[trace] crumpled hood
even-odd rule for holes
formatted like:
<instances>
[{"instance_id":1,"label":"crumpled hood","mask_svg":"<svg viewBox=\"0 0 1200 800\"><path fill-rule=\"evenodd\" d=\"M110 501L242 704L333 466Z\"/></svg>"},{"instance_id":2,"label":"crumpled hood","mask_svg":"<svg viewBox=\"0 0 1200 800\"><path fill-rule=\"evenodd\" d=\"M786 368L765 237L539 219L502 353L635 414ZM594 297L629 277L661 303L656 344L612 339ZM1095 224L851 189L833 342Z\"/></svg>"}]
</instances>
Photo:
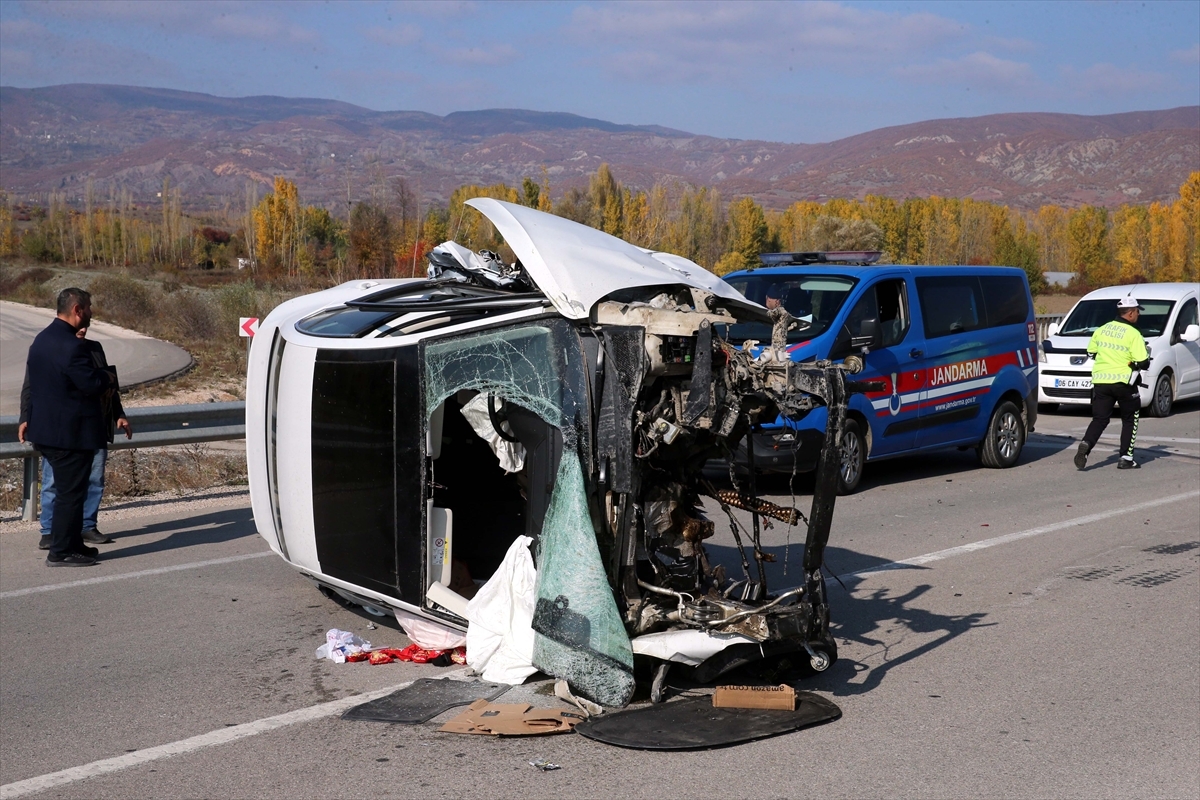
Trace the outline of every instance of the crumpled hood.
<instances>
[{"instance_id":1,"label":"crumpled hood","mask_svg":"<svg viewBox=\"0 0 1200 800\"><path fill-rule=\"evenodd\" d=\"M766 309L750 301L715 275L689 260L673 254L648 251L595 229L545 212L490 198L474 198L466 204L477 209L495 226L521 262L528 274L564 317L575 320L587 319L594 305L615 291L636 287L684 285L707 290L756 316L764 314Z\"/></svg>"}]
</instances>

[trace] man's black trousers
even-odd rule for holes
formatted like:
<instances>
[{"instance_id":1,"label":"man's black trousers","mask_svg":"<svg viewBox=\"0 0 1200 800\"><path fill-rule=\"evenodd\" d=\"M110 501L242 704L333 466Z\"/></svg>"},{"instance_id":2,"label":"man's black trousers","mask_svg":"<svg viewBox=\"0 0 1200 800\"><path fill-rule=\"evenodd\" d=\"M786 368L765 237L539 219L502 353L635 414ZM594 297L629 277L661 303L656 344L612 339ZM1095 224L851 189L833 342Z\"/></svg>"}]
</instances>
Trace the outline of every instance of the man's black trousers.
<instances>
[{"instance_id":1,"label":"man's black trousers","mask_svg":"<svg viewBox=\"0 0 1200 800\"><path fill-rule=\"evenodd\" d=\"M84 546L82 535L83 512L95 450L64 449L48 447L37 447L52 466L56 491L50 535L51 539L48 558L57 561L69 554L81 552Z\"/></svg>"},{"instance_id":2,"label":"man's black trousers","mask_svg":"<svg viewBox=\"0 0 1200 800\"><path fill-rule=\"evenodd\" d=\"M1094 449L1101 435L1108 424L1115 406L1119 405L1122 422L1120 445L1120 455L1132 458L1140 410L1140 396L1137 388L1126 383L1117 384L1097 384L1093 386L1092 405L1093 418L1084 436L1084 440L1089 446L1089 450Z\"/></svg>"}]
</instances>

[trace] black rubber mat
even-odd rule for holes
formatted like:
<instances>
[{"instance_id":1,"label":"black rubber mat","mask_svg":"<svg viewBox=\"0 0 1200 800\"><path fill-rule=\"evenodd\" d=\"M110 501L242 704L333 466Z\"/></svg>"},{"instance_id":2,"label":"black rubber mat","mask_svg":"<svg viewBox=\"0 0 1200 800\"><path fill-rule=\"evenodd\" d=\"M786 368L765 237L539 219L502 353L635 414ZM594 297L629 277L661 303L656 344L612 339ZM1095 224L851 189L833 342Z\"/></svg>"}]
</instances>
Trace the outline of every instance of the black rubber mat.
<instances>
[{"instance_id":1,"label":"black rubber mat","mask_svg":"<svg viewBox=\"0 0 1200 800\"><path fill-rule=\"evenodd\" d=\"M723 747L790 732L806 727L836 719L841 716L841 709L831 701L809 692L798 692L796 711L752 709L714 708L710 696L691 698L593 717L577 725L575 731L584 736L610 745L645 750L691 750Z\"/></svg>"},{"instance_id":2,"label":"black rubber mat","mask_svg":"<svg viewBox=\"0 0 1200 800\"><path fill-rule=\"evenodd\" d=\"M342 714L343 719L409 724L424 723L451 708L466 705L478 699L494 700L504 694L510 687L506 685L477 681L458 681L447 678L439 679L423 678L404 688L385 696L351 708Z\"/></svg>"}]
</instances>

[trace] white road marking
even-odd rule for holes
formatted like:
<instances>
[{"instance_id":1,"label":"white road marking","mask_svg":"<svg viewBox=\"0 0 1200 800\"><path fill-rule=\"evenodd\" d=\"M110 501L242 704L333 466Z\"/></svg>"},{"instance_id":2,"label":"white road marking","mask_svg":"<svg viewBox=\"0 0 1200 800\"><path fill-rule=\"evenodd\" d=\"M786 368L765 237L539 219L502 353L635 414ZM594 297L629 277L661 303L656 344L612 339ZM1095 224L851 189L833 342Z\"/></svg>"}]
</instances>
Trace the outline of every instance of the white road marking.
<instances>
[{"instance_id":1,"label":"white road marking","mask_svg":"<svg viewBox=\"0 0 1200 800\"><path fill-rule=\"evenodd\" d=\"M413 680L401 684L308 707L243 724L221 729L182 740L149 748L88 764L18 781L0 786L0 800L7 800L141 765L161 759L193 752L210 747L225 744L291 725L335 715L362 703L379 698L410 685ZM443 677L460 677L466 669L445 673Z\"/></svg>"},{"instance_id":2,"label":"white road marking","mask_svg":"<svg viewBox=\"0 0 1200 800\"><path fill-rule=\"evenodd\" d=\"M1200 491L1190 491L1119 508L988 539L863 569L849 574L849 576L866 577L878 573L925 564L1068 528L1089 524L1122 515L1144 510L1179 501L1200 497Z\"/></svg>"},{"instance_id":3,"label":"white road marking","mask_svg":"<svg viewBox=\"0 0 1200 800\"><path fill-rule=\"evenodd\" d=\"M68 582L0 592L0 599L4 599L57 590L148 576L235 562L274 555L273 551L226 557L144 570L127 573L84 579Z\"/></svg>"}]
</instances>

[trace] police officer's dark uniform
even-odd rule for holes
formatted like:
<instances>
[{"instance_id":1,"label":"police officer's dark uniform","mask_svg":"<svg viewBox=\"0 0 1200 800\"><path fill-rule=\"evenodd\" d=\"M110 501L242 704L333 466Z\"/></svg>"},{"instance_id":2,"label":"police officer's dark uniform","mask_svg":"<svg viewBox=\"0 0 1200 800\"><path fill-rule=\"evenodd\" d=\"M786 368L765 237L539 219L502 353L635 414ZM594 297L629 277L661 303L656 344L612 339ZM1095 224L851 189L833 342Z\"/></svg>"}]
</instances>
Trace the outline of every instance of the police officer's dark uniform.
<instances>
[{"instance_id":1,"label":"police officer's dark uniform","mask_svg":"<svg viewBox=\"0 0 1200 800\"><path fill-rule=\"evenodd\" d=\"M1095 446L1111 418L1115 406L1119 406L1122 420L1119 469L1139 468L1133 454L1141 403L1137 385L1141 370L1149 367L1150 360L1142 334L1134 325L1142 308L1132 296L1126 296L1117 302L1118 318L1102 326L1092 335L1087 348L1088 354L1095 359L1092 371L1092 407L1093 417L1074 458L1074 465L1081 470L1085 468L1088 455Z\"/></svg>"}]
</instances>

